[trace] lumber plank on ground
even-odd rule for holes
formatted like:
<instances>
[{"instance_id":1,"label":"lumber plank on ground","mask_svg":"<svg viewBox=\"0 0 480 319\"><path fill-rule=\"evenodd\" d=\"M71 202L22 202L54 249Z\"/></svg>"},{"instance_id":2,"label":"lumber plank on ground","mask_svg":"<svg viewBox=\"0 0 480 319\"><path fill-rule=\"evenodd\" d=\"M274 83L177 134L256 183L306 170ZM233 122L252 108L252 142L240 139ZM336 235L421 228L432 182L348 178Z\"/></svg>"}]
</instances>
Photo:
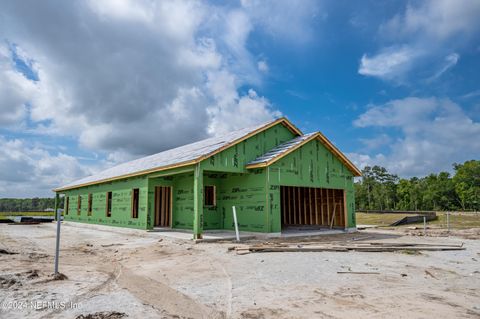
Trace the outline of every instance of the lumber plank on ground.
<instances>
[{"instance_id":1,"label":"lumber plank on ground","mask_svg":"<svg viewBox=\"0 0 480 319\"><path fill-rule=\"evenodd\" d=\"M348 251L348 250L342 247L252 247L251 246L250 251L255 252L312 252L333 251Z\"/></svg>"},{"instance_id":2,"label":"lumber plank on ground","mask_svg":"<svg viewBox=\"0 0 480 319\"><path fill-rule=\"evenodd\" d=\"M377 275L381 273L378 272L365 272L349 271L338 271L337 274L373 274Z\"/></svg>"},{"instance_id":3,"label":"lumber plank on ground","mask_svg":"<svg viewBox=\"0 0 480 319\"><path fill-rule=\"evenodd\" d=\"M237 254L245 254L251 252L324 252L328 251L339 252L355 251L362 252L388 252L403 251L407 250L412 251L444 251L465 250L465 247L439 246L391 246L345 245L306 245L299 244L295 245L258 245L236 248Z\"/></svg>"},{"instance_id":4,"label":"lumber plank on ground","mask_svg":"<svg viewBox=\"0 0 480 319\"><path fill-rule=\"evenodd\" d=\"M379 242L370 242L364 244L368 244L378 246L404 246L402 247L409 246L437 246L456 247L463 247L464 243L458 244L453 244L433 243L397 243Z\"/></svg>"},{"instance_id":5,"label":"lumber plank on ground","mask_svg":"<svg viewBox=\"0 0 480 319\"><path fill-rule=\"evenodd\" d=\"M352 247L347 249L352 250L366 252L383 252L404 251L408 250L413 251L442 251L461 250L465 250L465 248L463 247L431 247L433 246L425 247L390 247L387 246L383 247Z\"/></svg>"}]
</instances>

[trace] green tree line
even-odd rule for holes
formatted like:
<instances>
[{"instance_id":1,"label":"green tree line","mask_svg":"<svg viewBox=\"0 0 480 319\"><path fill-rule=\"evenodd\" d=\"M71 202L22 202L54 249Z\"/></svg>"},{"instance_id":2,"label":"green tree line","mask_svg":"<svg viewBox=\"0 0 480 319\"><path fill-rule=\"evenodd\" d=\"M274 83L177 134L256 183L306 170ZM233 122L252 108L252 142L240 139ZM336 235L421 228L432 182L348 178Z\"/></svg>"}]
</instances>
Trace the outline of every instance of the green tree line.
<instances>
[{"instance_id":1,"label":"green tree line","mask_svg":"<svg viewBox=\"0 0 480 319\"><path fill-rule=\"evenodd\" d=\"M355 185L355 201L357 210L444 210L480 211L480 160L471 160L460 164L453 164L454 172L453 177L447 172L433 173L424 177L400 178L396 175L390 173L384 168L379 166L365 167L362 171L363 175Z\"/></svg>"},{"instance_id":2,"label":"green tree line","mask_svg":"<svg viewBox=\"0 0 480 319\"><path fill-rule=\"evenodd\" d=\"M453 177L447 172L441 172L437 174L431 174L423 178L413 177L409 179L400 178L396 175L390 173L384 168L379 166L365 167L362 171L363 175L355 185L355 201L357 210L474 210L480 211L480 160L471 160L461 164L453 164L454 172ZM29 198L25 199L9 198L0 198L0 212L44 211L49 208L54 209L54 198ZM59 207L63 209L63 197Z\"/></svg>"},{"instance_id":3,"label":"green tree line","mask_svg":"<svg viewBox=\"0 0 480 319\"><path fill-rule=\"evenodd\" d=\"M23 199L13 198L0 198L0 212L18 212L39 211L43 211L47 209L54 209L55 198L40 198L36 197L34 198L27 198ZM63 208L63 198L61 198L59 208Z\"/></svg>"}]
</instances>

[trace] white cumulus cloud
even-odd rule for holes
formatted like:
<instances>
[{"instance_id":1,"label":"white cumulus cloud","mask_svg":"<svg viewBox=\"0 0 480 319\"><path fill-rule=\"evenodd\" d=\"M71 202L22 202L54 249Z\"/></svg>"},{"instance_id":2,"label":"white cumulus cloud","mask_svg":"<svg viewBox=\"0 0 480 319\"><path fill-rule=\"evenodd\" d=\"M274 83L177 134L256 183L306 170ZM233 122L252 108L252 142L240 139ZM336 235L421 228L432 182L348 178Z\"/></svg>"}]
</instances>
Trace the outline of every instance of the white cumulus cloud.
<instances>
[{"instance_id":1,"label":"white cumulus cloud","mask_svg":"<svg viewBox=\"0 0 480 319\"><path fill-rule=\"evenodd\" d=\"M390 136L392 141L389 145L388 153L368 154L356 153L350 154L356 163L363 166L367 164L372 165L378 164L386 167L392 171L403 176L421 175L427 172L445 170L450 171L453 163L477 158L480 153L480 123L475 121L468 117L459 105L449 99L408 97L404 99L394 100L381 105L371 105L367 111L361 115L354 121L354 125L361 128L372 127L386 130L388 136L388 129L400 130L400 137L396 138Z\"/></svg>"},{"instance_id":2,"label":"white cumulus cloud","mask_svg":"<svg viewBox=\"0 0 480 319\"><path fill-rule=\"evenodd\" d=\"M480 28L480 2L467 0L452 1L448 0L427 0L427 1L408 3L402 12L395 15L385 23L380 26L378 32L381 45L376 53L363 55L359 67L359 74L376 77L384 80L404 83L407 77L413 80L418 79L419 74L431 74L431 76L422 78L430 81L434 80L456 65L460 57L458 53L453 52L465 47L478 45L476 37Z\"/></svg>"},{"instance_id":3,"label":"white cumulus cloud","mask_svg":"<svg viewBox=\"0 0 480 319\"><path fill-rule=\"evenodd\" d=\"M288 2L276 3L271 11L265 3L247 2L227 5L197 1L154 1L146 0L68 1L48 1L6 1L0 3L0 39L8 41L0 44L0 125L8 130L27 130L38 139L46 136L67 137L73 141L73 148L97 154L109 161L121 161L154 153L234 129L268 120L280 115L275 106L265 97L252 88L261 86L268 64L259 65L257 57L249 49L248 42L253 31L260 30L270 37L275 32L275 41L295 41L298 34L309 34L315 4L309 1L303 2L296 7ZM18 152L23 148L23 157L57 164L60 152L36 146L39 156L28 153L28 139L16 138ZM19 71L6 43L13 43L18 49L19 60L33 61L37 80L29 79ZM72 178L87 172L86 167L62 152L64 159L79 169L67 175ZM290 10L292 17L288 27L292 32L279 32L287 29L283 20L285 10ZM6 160L0 163L0 171L7 172L15 162ZM41 170L32 169L33 176L42 177ZM10 140L0 136L4 144L12 145ZM18 190L25 186L18 178ZM58 171L64 170L64 165L58 165ZM39 185L36 189L43 192L43 186ZM64 179L57 179L59 185Z\"/></svg>"},{"instance_id":4,"label":"white cumulus cloud","mask_svg":"<svg viewBox=\"0 0 480 319\"><path fill-rule=\"evenodd\" d=\"M0 136L0 197L18 197L51 196L51 190L59 185L63 184L92 172L93 168L82 164L74 157L60 152L53 155L41 146L30 143L20 139L8 139Z\"/></svg>"},{"instance_id":5,"label":"white cumulus cloud","mask_svg":"<svg viewBox=\"0 0 480 319\"><path fill-rule=\"evenodd\" d=\"M362 56L358 73L367 76L372 76L390 80L400 80L411 68L413 64L413 60L417 57L421 55L421 52L417 52L408 47L398 47L394 46L385 49L381 52L373 56L368 56L365 54Z\"/></svg>"}]
</instances>

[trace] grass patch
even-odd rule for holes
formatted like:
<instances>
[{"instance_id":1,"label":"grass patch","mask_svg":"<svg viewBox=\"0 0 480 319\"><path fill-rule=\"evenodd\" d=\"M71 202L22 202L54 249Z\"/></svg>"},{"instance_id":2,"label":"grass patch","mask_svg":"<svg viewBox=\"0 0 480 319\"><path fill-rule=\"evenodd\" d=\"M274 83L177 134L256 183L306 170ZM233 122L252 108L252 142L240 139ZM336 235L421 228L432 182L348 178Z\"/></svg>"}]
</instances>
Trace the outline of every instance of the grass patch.
<instances>
[{"instance_id":1,"label":"grass patch","mask_svg":"<svg viewBox=\"0 0 480 319\"><path fill-rule=\"evenodd\" d=\"M0 212L0 217L15 216L54 216L54 212L53 211L49 211L45 212L43 211L40 211L36 212Z\"/></svg>"},{"instance_id":2,"label":"grass patch","mask_svg":"<svg viewBox=\"0 0 480 319\"><path fill-rule=\"evenodd\" d=\"M394 222L403 218L407 216L409 216L409 214L391 214L385 213L387 214L365 213L356 213L356 220L357 224L362 225L369 225L388 226Z\"/></svg>"},{"instance_id":3,"label":"grass patch","mask_svg":"<svg viewBox=\"0 0 480 319\"><path fill-rule=\"evenodd\" d=\"M394 214L356 213L356 221L358 225L369 225L388 226L394 222L407 216L410 214ZM453 229L463 229L480 227L480 213L462 212L450 213L450 227ZM438 219L433 221L427 222L428 226L447 228L447 214L444 212L437 212ZM424 223L422 222L416 223L421 225Z\"/></svg>"},{"instance_id":4,"label":"grass patch","mask_svg":"<svg viewBox=\"0 0 480 319\"><path fill-rule=\"evenodd\" d=\"M480 213L462 212L456 212L454 213L450 213L450 227L458 229L467 228L473 228L480 227ZM446 228L447 226L447 214L444 212L437 212L438 219L434 221L429 222L428 224Z\"/></svg>"},{"instance_id":5,"label":"grass patch","mask_svg":"<svg viewBox=\"0 0 480 319\"><path fill-rule=\"evenodd\" d=\"M20 216L28 216L32 217L39 216L44 216L55 217L54 212L49 211L45 212L44 211L41 211L37 212L0 212L0 220L10 219L9 218L9 217ZM62 215L63 217L63 212Z\"/></svg>"}]
</instances>

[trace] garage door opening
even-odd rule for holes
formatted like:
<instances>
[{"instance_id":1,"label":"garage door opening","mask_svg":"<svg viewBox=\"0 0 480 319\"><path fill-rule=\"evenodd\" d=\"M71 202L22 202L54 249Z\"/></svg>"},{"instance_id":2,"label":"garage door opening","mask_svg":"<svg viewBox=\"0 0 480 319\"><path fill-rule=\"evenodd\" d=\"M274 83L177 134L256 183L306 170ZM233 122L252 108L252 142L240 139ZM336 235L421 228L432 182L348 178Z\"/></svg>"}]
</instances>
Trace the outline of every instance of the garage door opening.
<instances>
[{"instance_id":1,"label":"garage door opening","mask_svg":"<svg viewBox=\"0 0 480 319\"><path fill-rule=\"evenodd\" d=\"M282 227L297 226L304 226L336 228L345 228L345 201L344 190L320 188L301 187L281 186L281 209Z\"/></svg>"}]
</instances>

